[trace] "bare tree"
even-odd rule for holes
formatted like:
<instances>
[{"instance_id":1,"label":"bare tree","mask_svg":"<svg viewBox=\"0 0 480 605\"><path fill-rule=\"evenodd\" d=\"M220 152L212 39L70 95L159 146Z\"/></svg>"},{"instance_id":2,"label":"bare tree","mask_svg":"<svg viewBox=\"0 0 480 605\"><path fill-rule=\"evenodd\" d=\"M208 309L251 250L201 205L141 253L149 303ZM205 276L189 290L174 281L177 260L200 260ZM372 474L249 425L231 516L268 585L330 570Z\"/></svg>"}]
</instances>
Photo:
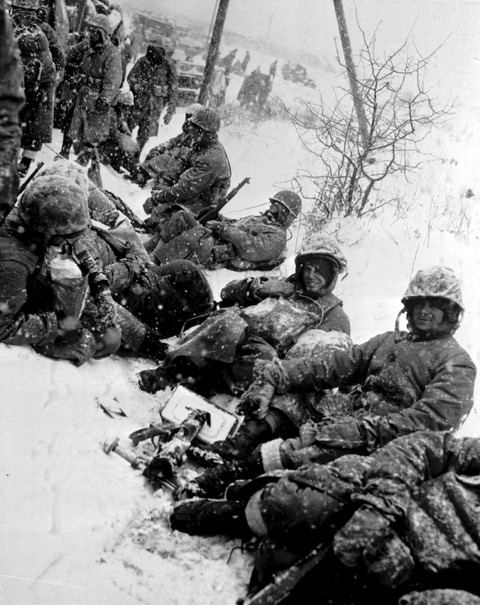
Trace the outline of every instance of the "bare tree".
<instances>
[{"instance_id":1,"label":"bare tree","mask_svg":"<svg viewBox=\"0 0 480 605\"><path fill-rule=\"evenodd\" d=\"M283 106L296 128L304 147L318 158L318 173L307 170L300 172L294 180L298 188L308 198L316 200L310 218L312 228L319 226L315 222L333 215L361 214L377 209L393 200L382 200L377 196L372 202L372 192L379 192L383 180L396 173L402 173L406 177L431 157L422 153L420 144L436 125L450 116L451 106L437 105L432 92L425 87L426 68L437 49L427 57L410 57L406 51L407 40L392 54L380 55L376 48L376 33L368 40L359 24L364 46L358 59L357 85L367 121L368 135L366 140L359 125L351 91L348 87L336 89L334 102L328 107L321 96L317 103L302 101L302 108L295 112ZM347 68L337 49L337 60L342 67ZM315 192L313 196L307 193L313 183Z\"/></svg>"}]
</instances>

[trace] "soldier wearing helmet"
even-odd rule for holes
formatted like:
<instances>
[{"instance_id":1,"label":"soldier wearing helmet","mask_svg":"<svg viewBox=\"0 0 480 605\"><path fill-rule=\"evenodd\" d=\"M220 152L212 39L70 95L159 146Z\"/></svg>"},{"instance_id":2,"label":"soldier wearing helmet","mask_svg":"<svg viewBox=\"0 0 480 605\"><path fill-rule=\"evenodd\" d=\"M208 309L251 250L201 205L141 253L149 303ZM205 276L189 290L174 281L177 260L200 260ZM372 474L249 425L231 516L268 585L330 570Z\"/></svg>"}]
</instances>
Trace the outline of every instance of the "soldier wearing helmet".
<instances>
[{"instance_id":1,"label":"soldier wearing helmet","mask_svg":"<svg viewBox=\"0 0 480 605\"><path fill-rule=\"evenodd\" d=\"M257 359L268 360L288 356L291 349L295 350L297 340L307 333L313 343L320 347L326 340L333 346L345 346L349 344L350 323L339 298L332 293L336 280L336 274L326 277L326 284L322 291L309 291L301 275L295 274L286 279L270 279L266 277L249 278L230 282L221 292L221 306L225 308L225 313L206 320L202 329L170 352L160 369L141 372L141 389L152 391L176 381L185 379L190 385L202 389L216 376L220 383L219 388L227 389L234 394L242 392L253 380L253 367ZM334 239L324 236L319 254L337 258L336 273L344 271L346 266L345 258ZM253 434L267 438L270 430L268 423L255 421L242 429L240 440ZM241 306L241 313L227 307ZM186 359L190 364L186 369Z\"/></svg>"},{"instance_id":2,"label":"soldier wearing helmet","mask_svg":"<svg viewBox=\"0 0 480 605\"><path fill-rule=\"evenodd\" d=\"M176 68L174 63L167 54L162 43L152 43L147 48L146 54L138 59L127 76L127 80L134 96L134 105L130 122L130 126L132 130L138 125L137 145L139 149L138 156L150 137L158 136L159 129L159 119L165 107L166 111L163 120L164 124L168 125L176 110L178 85Z\"/></svg>"},{"instance_id":3,"label":"soldier wearing helmet","mask_svg":"<svg viewBox=\"0 0 480 605\"><path fill-rule=\"evenodd\" d=\"M70 88L70 94L75 97L75 103L71 123L64 126L64 138L61 155L68 159L72 142L77 156L77 161L87 167L94 154L94 148L107 139L110 127L110 110L118 94L122 79L122 71L120 51L110 40L111 28L108 16L96 14L88 22L88 34L86 39L70 48L67 59L70 67L77 66L78 70L75 80Z\"/></svg>"},{"instance_id":4,"label":"soldier wearing helmet","mask_svg":"<svg viewBox=\"0 0 480 605\"><path fill-rule=\"evenodd\" d=\"M38 0L13 0L11 7L12 20L15 28L15 34L20 50L24 71L24 86L26 101L21 113L22 131L22 137L21 146L23 150L22 155L18 168L20 175L24 176L44 143L51 142L52 138L55 88L65 64L65 55L61 45L53 29L49 24L38 19L37 15L39 4Z\"/></svg>"},{"instance_id":5,"label":"soldier wearing helmet","mask_svg":"<svg viewBox=\"0 0 480 605\"><path fill-rule=\"evenodd\" d=\"M147 212L151 210L152 214L148 221L149 226L153 227L163 218L165 212L170 212L172 204L180 204L196 214L204 209L215 208L216 204L226 196L230 185L231 171L230 164L224 148L218 139L218 131L220 127L220 118L215 110L208 108L201 108L193 113L190 119L190 128L189 133L192 143L192 148L185 162L184 169L172 185L154 184L151 196L144 207Z\"/></svg>"},{"instance_id":6,"label":"soldier wearing helmet","mask_svg":"<svg viewBox=\"0 0 480 605\"><path fill-rule=\"evenodd\" d=\"M204 107L198 103L194 103L185 108L185 119L182 125L182 132L178 135L155 147L148 151L145 161L133 168L130 179L143 188L150 179L154 178L156 187L173 185L185 168L186 159L191 150L192 142L190 135L191 124L190 119L194 111ZM152 208L148 206L150 214Z\"/></svg>"},{"instance_id":7,"label":"soldier wearing helmet","mask_svg":"<svg viewBox=\"0 0 480 605\"><path fill-rule=\"evenodd\" d=\"M408 317L408 330L383 333L345 351L336 350L301 359L266 363L262 368L258 367L258 377L243 396L244 411L258 422L265 421L281 412L290 422L291 438L273 440L263 444L249 461L249 472L260 473L275 469L294 469L308 462L324 463L346 454L368 455L397 437L418 431L456 431L472 408L476 368L471 358L453 337L463 311L463 306L459 282L452 270L441 265L419 271L412 280L402 300ZM307 248L300 257L300 265L309 262L310 252ZM325 390L340 387L344 391L325 395ZM277 429L269 437L280 436Z\"/></svg>"},{"instance_id":8,"label":"soldier wearing helmet","mask_svg":"<svg viewBox=\"0 0 480 605\"><path fill-rule=\"evenodd\" d=\"M208 268L222 266L236 270L266 270L274 268L283 262L285 258L288 230L301 211L302 203L300 196L291 190L281 190L269 199L270 205L262 214L234 220L221 217L217 220L210 220L204 225L198 221L190 210L186 209L179 210L163 222L146 245L149 250L153 250L151 256L155 263L160 264L180 258L187 258Z\"/></svg>"},{"instance_id":9,"label":"soldier wearing helmet","mask_svg":"<svg viewBox=\"0 0 480 605\"><path fill-rule=\"evenodd\" d=\"M80 252L76 245L90 222L86 191L68 177L48 174L36 178L28 185L14 210L10 213L0 231L0 341L10 344L31 345L39 352L48 356L71 360L78 365L93 357L98 358L114 353L120 345L120 334L114 325L114 311L106 278L91 257ZM87 317L85 309L90 310Z\"/></svg>"}]
</instances>

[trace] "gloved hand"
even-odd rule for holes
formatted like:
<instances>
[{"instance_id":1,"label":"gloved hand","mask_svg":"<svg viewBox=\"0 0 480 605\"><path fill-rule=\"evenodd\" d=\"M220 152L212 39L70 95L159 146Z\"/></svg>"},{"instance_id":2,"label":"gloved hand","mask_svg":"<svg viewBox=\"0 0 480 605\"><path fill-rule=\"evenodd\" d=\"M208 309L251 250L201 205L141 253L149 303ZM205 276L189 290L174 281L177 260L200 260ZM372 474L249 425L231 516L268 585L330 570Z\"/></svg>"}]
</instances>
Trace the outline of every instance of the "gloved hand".
<instances>
[{"instance_id":1,"label":"gloved hand","mask_svg":"<svg viewBox=\"0 0 480 605\"><path fill-rule=\"evenodd\" d=\"M109 109L110 105L110 104L100 97L96 100L95 108L96 110L97 111L101 113L105 112Z\"/></svg>"},{"instance_id":2,"label":"gloved hand","mask_svg":"<svg viewBox=\"0 0 480 605\"><path fill-rule=\"evenodd\" d=\"M215 220L211 220L206 222L205 226L209 229L216 235L220 236L225 226L223 222Z\"/></svg>"},{"instance_id":3,"label":"gloved hand","mask_svg":"<svg viewBox=\"0 0 480 605\"><path fill-rule=\"evenodd\" d=\"M254 293L255 296L261 299L272 297L278 298L281 297L286 298L293 295L295 293L295 289L294 285L283 280L269 279L260 283Z\"/></svg>"},{"instance_id":4,"label":"gloved hand","mask_svg":"<svg viewBox=\"0 0 480 605\"><path fill-rule=\"evenodd\" d=\"M94 355L95 360L107 357L117 352L121 345L121 333L119 329L112 326L106 330L103 334L94 333L97 344L97 349Z\"/></svg>"},{"instance_id":5,"label":"gloved hand","mask_svg":"<svg viewBox=\"0 0 480 605\"><path fill-rule=\"evenodd\" d=\"M146 214L151 214L155 205L151 197L148 197L145 201L143 205L143 208Z\"/></svg>"},{"instance_id":6,"label":"gloved hand","mask_svg":"<svg viewBox=\"0 0 480 605\"><path fill-rule=\"evenodd\" d=\"M160 190L156 189L151 192L151 199L153 206L156 206L162 203L166 203L165 196L166 190Z\"/></svg>"},{"instance_id":7,"label":"gloved hand","mask_svg":"<svg viewBox=\"0 0 480 605\"><path fill-rule=\"evenodd\" d=\"M162 341L160 334L147 326L147 331L143 340L137 352L146 356L147 357L156 361L162 361L168 352L168 345Z\"/></svg>"},{"instance_id":8,"label":"gloved hand","mask_svg":"<svg viewBox=\"0 0 480 605\"><path fill-rule=\"evenodd\" d=\"M131 249L127 254L121 261L124 264L129 268L129 270L137 276L142 275L146 271L147 261L136 253L134 249Z\"/></svg>"},{"instance_id":9,"label":"gloved hand","mask_svg":"<svg viewBox=\"0 0 480 605\"><path fill-rule=\"evenodd\" d=\"M263 419L266 415L271 401L275 393L276 387L280 379L281 370L279 364L262 360L256 360L254 368L254 374L256 378L242 396L239 403L238 409L239 413L244 415L249 418Z\"/></svg>"},{"instance_id":10,"label":"gloved hand","mask_svg":"<svg viewBox=\"0 0 480 605\"><path fill-rule=\"evenodd\" d=\"M349 567L355 567L361 564L365 557L371 556L380 548L391 531L390 521L375 509L367 505L365 505L358 509L345 525L336 535L334 541L334 550L337 557L343 564Z\"/></svg>"},{"instance_id":11,"label":"gloved hand","mask_svg":"<svg viewBox=\"0 0 480 605\"><path fill-rule=\"evenodd\" d=\"M73 342L78 339L81 333L83 328L81 323L79 319L75 317L71 316L66 317L59 313L58 320L58 340L63 343Z\"/></svg>"},{"instance_id":12,"label":"gloved hand","mask_svg":"<svg viewBox=\"0 0 480 605\"><path fill-rule=\"evenodd\" d=\"M173 114L174 112L167 111L164 117L164 124L167 125L169 124L173 116Z\"/></svg>"},{"instance_id":13,"label":"gloved hand","mask_svg":"<svg viewBox=\"0 0 480 605\"><path fill-rule=\"evenodd\" d=\"M153 370L144 370L139 373L139 386L142 391L153 394L160 390L164 389L172 383L167 376L165 371L162 366L160 366Z\"/></svg>"}]
</instances>

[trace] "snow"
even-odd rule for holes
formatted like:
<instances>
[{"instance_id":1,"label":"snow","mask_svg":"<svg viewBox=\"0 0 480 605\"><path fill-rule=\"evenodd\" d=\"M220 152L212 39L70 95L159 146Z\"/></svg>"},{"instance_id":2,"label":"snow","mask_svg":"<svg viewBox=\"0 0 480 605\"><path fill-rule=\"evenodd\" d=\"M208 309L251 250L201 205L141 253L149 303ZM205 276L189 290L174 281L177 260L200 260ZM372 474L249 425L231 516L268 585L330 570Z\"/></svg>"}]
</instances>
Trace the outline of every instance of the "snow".
<instances>
[{"instance_id":1,"label":"snow","mask_svg":"<svg viewBox=\"0 0 480 605\"><path fill-rule=\"evenodd\" d=\"M137 471L115 454L106 455L101 447L117 437L129 448L128 433L158 420L158 409L172 391L149 396L137 387L137 372L155 365L144 360L115 357L75 367L69 363L42 358L27 347L0 346L2 411L0 448L1 512L0 602L4 605L89 605L118 604L225 605L244 595L252 564L251 555L237 549L241 543L220 537L200 539L170 531L167 523L172 496L166 491L151 492ZM348 273L335 288L352 322L352 340L357 343L393 327L407 283L416 270L434 264L448 264L461 279L466 313L456 337L480 365L479 217L480 173L478 66L478 3L452 2L358 2L361 22L371 29L382 19L384 49L401 42L413 27L424 51L446 41L432 63L431 80L442 98L456 98L455 115L432 134L426 147L440 159L428 164L406 184L396 180L391 186L404 202L401 208L385 208L381 214L331 221L324 229L338 237L349 263ZM287 187L298 170L312 163L290 123L279 120L251 124L233 117L220 134L233 166L232 185L250 175L251 181L224 210L231 218L262 210L274 190ZM105 188L121 196L139 216L144 216L142 204L148 194L110 170L102 167ZM296 97L314 98L316 91L281 80L280 61L273 93L294 104ZM184 116L180 110L168 126L161 125L158 139L150 140L147 148L178 133ZM225 282L244 276L224 269L208 273L216 298ZM306 66L321 90L339 82L338 75ZM293 256L304 228L289 240L289 259L273 273L285 276L293 270ZM474 409L459 434L480 436L478 410ZM260 64L265 72L274 57L252 53L251 69ZM321 44L333 55L334 19ZM233 100L242 81L234 75L226 100ZM346 2L348 19L353 31L354 9ZM53 160L53 152L46 148L39 159ZM52 148L60 149L60 135L56 131ZM100 404L113 412L105 415ZM465 196L470 188L474 197Z\"/></svg>"}]
</instances>

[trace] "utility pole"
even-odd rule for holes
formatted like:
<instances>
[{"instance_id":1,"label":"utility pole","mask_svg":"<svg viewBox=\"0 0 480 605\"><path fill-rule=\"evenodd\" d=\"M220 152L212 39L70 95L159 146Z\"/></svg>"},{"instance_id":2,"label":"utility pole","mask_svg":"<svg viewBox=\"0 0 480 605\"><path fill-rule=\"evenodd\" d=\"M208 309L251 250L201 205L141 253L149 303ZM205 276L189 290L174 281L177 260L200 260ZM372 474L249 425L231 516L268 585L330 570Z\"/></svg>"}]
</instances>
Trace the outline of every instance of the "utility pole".
<instances>
[{"instance_id":1,"label":"utility pole","mask_svg":"<svg viewBox=\"0 0 480 605\"><path fill-rule=\"evenodd\" d=\"M228 7L230 0L219 0L215 22L209 46L203 80L198 98L198 102L204 105L207 100L209 88L213 77L215 63L217 59L220 42L225 21Z\"/></svg>"},{"instance_id":2,"label":"utility pole","mask_svg":"<svg viewBox=\"0 0 480 605\"><path fill-rule=\"evenodd\" d=\"M339 28L343 51L353 99L363 145L364 149L367 150L369 146L368 124L364 108L359 91L355 66L353 61L352 52L346 21L343 5L343 0L333 0L338 24Z\"/></svg>"}]
</instances>

